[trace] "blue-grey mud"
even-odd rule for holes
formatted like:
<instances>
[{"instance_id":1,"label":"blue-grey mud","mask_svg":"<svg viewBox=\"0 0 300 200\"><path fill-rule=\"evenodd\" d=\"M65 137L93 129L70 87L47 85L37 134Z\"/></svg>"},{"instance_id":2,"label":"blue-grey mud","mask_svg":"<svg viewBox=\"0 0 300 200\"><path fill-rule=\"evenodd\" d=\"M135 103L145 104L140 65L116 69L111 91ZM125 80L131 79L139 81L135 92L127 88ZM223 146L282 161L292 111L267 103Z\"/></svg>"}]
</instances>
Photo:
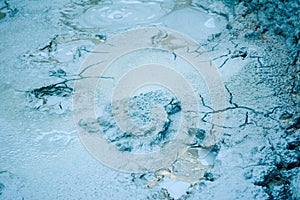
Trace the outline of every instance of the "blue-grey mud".
<instances>
[{"instance_id":1,"label":"blue-grey mud","mask_svg":"<svg viewBox=\"0 0 300 200\"><path fill-rule=\"evenodd\" d=\"M84 0L6 1L0 0L0 7L0 95L0 153L0 199L276 199L300 199L300 116L299 112L300 28L299 0L284 1L278 0L172 0L168 1L156 0L147 1L141 0ZM174 63L174 67L190 84L197 96L198 106L194 111L200 116L199 127L189 127L187 133L191 139L186 145L188 150L175 160L169 167L141 173L131 173L119 171L102 164L89 153L78 137L76 126L83 127L92 133L96 125L103 130L108 142L116 146L118 151L133 153L155 151L175 139L181 116L185 114L183 101L171 92L162 87L140 87L128 100L130 107L129 116L136 126L151 124L152 115L160 115L161 119L152 124L150 132L132 134L119 128L113 117L119 114L112 113L114 102L99 101L95 103L97 119L75 124L73 118L73 98L76 93L75 81L89 79L83 75L91 68L80 70L83 64L90 55L106 55L107 51L93 51L98 45L109 44L110 39L129 30L150 27L157 27L176 31L195 41L200 49L193 49L193 53L201 56L205 53L211 58L210 62L216 67L221 77L226 98L225 106L217 109L210 100L209 92L202 79L194 75L193 67L173 49L169 51L153 51L146 49L129 53L113 63L106 76L98 78L107 88L98 87L95 99L101 99L116 84L116 77L122 77L122 68L114 71L113 66L153 61L164 63ZM227 115L224 124L213 124L210 120L223 114ZM219 138L210 143L205 140L208 134L213 134L217 127ZM153 40L169 38L162 31ZM160 105L159 111L153 113L154 105Z\"/></svg>"}]
</instances>

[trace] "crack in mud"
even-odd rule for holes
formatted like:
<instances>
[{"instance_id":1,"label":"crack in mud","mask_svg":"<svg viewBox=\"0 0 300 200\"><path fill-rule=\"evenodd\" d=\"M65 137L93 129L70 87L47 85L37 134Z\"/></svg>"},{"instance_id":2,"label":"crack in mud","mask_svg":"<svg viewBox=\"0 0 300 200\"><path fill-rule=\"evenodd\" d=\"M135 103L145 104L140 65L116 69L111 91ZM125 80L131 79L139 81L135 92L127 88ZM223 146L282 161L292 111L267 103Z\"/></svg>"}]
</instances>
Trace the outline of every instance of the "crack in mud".
<instances>
[{"instance_id":1,"label":"crack in mud","mask_svg":"<svg viewBox=\"0 0 300 200\"><path fill-rule=\"evenodd\" d=\"M146 174L132 174L132 182L137 186L143 185L152 189L157 187L167 177L181 180L195 176L190 179L193 183L180 199L199 199L203 198L210 199L216 198L220 191L234 193L229 198L234 199L238 195L245 194L238 198L276 199L299 199L300 177L300 131L299 100L300 88L299 84L300 60L299 42L300 38L300 25L299 2L295 0L289 1L252 0L238 1L223 1L196 2L192 1L177 1L170 6L158 1L166 16L173 12L186 8L190 8L217 16L226 20L227 25L221 32L213 34L203 41L199 42L199 47L195 49L186 48L187 52L200 56L204 53L209 53L211 57L210 64L218 67L221 72L228 72L233 68L243 67L239 72L245 70L248 75L239 79L235 76L225 77L224 88L228 96L227 107L215 109L206 98L206 93L198 93L200 106L202 107L200 121L209 125L209 128L191 128L186 132L194 138L187 145L187 154L182 157L177 157L170 167ZM44 66L49 67L48 76L53 79L50 84L25 90L15 90L24 93L32 108L40 111L63 110L70 104L63 101L69 101L74 92L73 82L85 79L105 79L114 80L114 77L104 76L85 76L89 69L97 66L100 62L89 65L77 74L71 72L74 64L78 64L89 54L106 54L106 51L96 51L92 50L96 45L105 43L110 33L104 34L103 27L83 27L75 18L82 15L90 9L106 3L102 1L76 0L60 10L62 24L74 29L70 33L55 35L45 44L33 51L29 51L20 58L23 63L39 67ZM163 106L166 117L165 123L157 130L158 136L149 146L158 145L169 140L167 136L172 130L171 125L176 121L172 117L182 112L180 101L174 98L169 98ZM1 1L0 6L0 23L17 18L20 11L11 5L10 1ZM132 134L123 132L118 137L107 135L110 141L117 143L119 150L127 152L135 151L135 147L125 141L133 138ZM107 133L117 126L109 122L110 118L105 117L94 121L81 121L83 127L89 128L92 133L99 124L106 128ZM223 133L222 139L212 146L206 147L202 144L207 133L213 135L216 127L220 127ZM212 161L206 166L198 166L200 151L211 152ZM167 188L161 190L146 198L151 199L173 199ZM228 117L226 125L210 123L210 117L225 113ZM0 176L10 180L13 175L7 171L0 171ZM0 179L0 195L7 190L6 183ZM170 53L174 62L180 58L172 48ZM154 43L166 36L159 34L160 38L152 38ZM216 6L218 2L226 6L221 9ZM264 87L269 88L272 92L266 93ZM187 112L196 112L192 110Z\"/></svg>"}]
</instances>

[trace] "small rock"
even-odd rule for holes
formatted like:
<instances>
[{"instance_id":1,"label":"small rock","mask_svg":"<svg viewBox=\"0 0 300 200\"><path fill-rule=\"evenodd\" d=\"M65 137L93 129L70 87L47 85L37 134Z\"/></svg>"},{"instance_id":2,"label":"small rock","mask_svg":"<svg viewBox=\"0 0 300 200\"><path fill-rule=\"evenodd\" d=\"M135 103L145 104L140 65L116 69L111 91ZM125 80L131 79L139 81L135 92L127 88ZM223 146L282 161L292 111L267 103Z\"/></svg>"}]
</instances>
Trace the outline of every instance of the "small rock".
<instances>
[{"instance_id":1,"label":"small rock","mask_svg":"<svg viewBox=\"0 0 300 200\"><path fill-rule=\"evenodd\" d=\"M206 134L204 133L206 133L205 130L197 128L190 128L188 131L189 135L194 136L195 136L197 141L202 141L205 137Z\"/></svg>"}]
</instances>

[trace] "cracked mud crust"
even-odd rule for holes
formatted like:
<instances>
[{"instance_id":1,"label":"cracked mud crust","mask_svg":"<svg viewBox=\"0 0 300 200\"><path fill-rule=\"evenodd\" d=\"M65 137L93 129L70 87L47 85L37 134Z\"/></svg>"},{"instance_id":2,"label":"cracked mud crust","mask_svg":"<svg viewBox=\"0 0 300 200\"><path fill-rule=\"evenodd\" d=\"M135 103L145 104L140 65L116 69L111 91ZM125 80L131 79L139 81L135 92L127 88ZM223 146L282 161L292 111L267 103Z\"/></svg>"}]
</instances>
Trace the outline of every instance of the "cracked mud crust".
<instances>
[{"instance_id":1,"label":"cracked mud crust","mask_svg":"<svg viewBox=\"0 0 300 200\"><path fill-rule=\"evenodd\" d=\"M121 151L137 153L147 153L160 150L166 144L172 142L175 138L177 133L180 115L187 111L182 110L180 101L167 92L161 90L157 90L135 96L130 99L124 99L106 106L101 116L96 118L109 142L113 144ZM158 169L155 173L155 179L146 184L148 188L153 187L165 176L177 180L184 181L190 183L196 183L203 178L205 173L213 164L214 159L217 154L218 150L211 147L204 149L200 145L205 146L205 142L206 135L203 129L188 127L188 125L183 129L189 136L189 140L184 141L185 148L181 150L184 152L177 156L169 168L163 169ZM120 110L121 104L125 104L129 103L130 110L125 111L130 114L124 116ZM125 121L134 119L134 123L127 123L121 126L114 121L117 117ZM86 129L91 130L86 123L82 122L81 126L85 126ZM157 108L158 105L162 106L162 109Z\"/></svg>"},{"instance_id":2,"label":"cracked mud crust","mask_svg":"<svg viewBox=\"0 0 300 200\"><path fill-rule=\"evenodd\" d=\"M220 154L228 155L228 152L234 152L230 157L235 158L234 154L240 154L241 158L235 160L235 164L228 163L228 167L232 168L232 165L243 169L235 171L235 175L231 175L231 180L238 176L239 171L244 174L244 178L255 185L252 190L257 192L254 196L245 194L239 198L283 199L299 199L299 185L297 177L299 176L299 136L299 72L300 68L299 57L299 12L296 11L300 6L298 1L283 2L279 1L244 1L231 5L234 15L229 15L228 27L229 38L225 33L211 40L220 42L227 37L235 46L236 50L227 49L229 53L224 54L225 59L220 63L220 68L229 67L228 62L236 57L251 60L244 71L245 75L239 74L238 80L242 79L245 81L238 81L234 78L226 84L230 106L227 110L238 109L243 104L247 105L244 112L244 119L238 130L230 130L233 126L225 132ZM223 168L215 166L212 174L223 179L224 174L220 172ZM217 189L211 187L214 194L206 194L211 197L217 197ZM255 186L259 186L266 194L259 194ZM220 157L220 161L227 166L225 157ZM254 157L246 162L248 152ZM255 44L257 48L242 47ZM250 142L254 138L262 140L263 141ZM231 198L238 198L232 193ZM261 101L267 101L259 106ZM251 186L246 189L251 192ZM231 52L236 52L232 56ZM274 102L270 98L276 99Z\"/></svg>"},{"instance_id":3,"label":"cracked mud crust","mask_svg":"<svg viewBox=\"0 0 300 200\"><path fill-rule=\"evenodd\" d=\"M120 199L285 199L300 199L300 88L299 84L300 68L300 2L296 0L287 1L275 0L218 0L134 1L128 6L122 1L75 0L58 2L16 1L0 1L0 10L1 41L0 50L1 75L0 93L1 109L0 124L2 128L0 144L0 199L52 199L67 196L72 199L84 198L93 199L105 198ZM72 104L71 97L75 94L74 81L95 78L113 82L115 77L108 76L102 77L86 76L85 73L93 64L78 72L79 67L89 54L104 55L107 51L92 51L96 46L104 43L112 36L130 28L150 25L175 29L195 39L199 45L199 49L189 50L201 55L203 49L209 54L212 62L218 69L222 77L227 98L226 106L222 108L214 108L205 92L199 91L200 119L202 128L190 127L186 132L191 137L185 152L168 167L152 172L141 174L135 173L129 174L117 172L99 164L85 150L75 135L75 129L72 120ZM131 119L140 125L147 125L156 114L160 116L147 133L130 126L131 133L122 132L111 118L111 104L107 104L103 113L94 121L82 121L82 126L93 131L95 124L103 129L107 140L115 144L121 152L147 152L156 150L172 140L177 118L182 112L180 99L157 91L134 97L132 101ZM162 32L152 39L153 45L161 43L169 47L171 60L178 60L175 50L184 44L171 43L168 37ZM161 103L161 108L156 112L140 112L140 107L151 109L141 102L149 102L154 95L159 97L151 103ZM207 134L214 135L214 127L221 129L222 137L208 146L203 142ZM225 113L227 118L224 124L211 124L210 119ZM147 12L138 12L144 9L143 4L155 11L152 16ZM139 143L131 138L139 138L146 134L147 138ZM108 18L120 25L115 28ZM181 181L187 181L188 186L181 184ZM141 21L141 17L147 17L146 21ZM40 194L40 187L46 192ZM131 12L133 17L127 17Z\"/></svg>"}]
</instances>

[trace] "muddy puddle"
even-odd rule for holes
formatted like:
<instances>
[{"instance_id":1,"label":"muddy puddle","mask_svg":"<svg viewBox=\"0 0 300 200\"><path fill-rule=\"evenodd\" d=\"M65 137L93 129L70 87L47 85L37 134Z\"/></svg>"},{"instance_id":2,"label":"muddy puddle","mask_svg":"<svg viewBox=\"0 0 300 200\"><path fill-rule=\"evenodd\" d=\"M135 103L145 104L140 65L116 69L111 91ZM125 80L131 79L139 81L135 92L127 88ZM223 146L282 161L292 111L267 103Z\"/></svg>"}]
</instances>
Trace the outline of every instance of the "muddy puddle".
<instances>
[{"instance_id":1,"label":"muddy puddle","mask_svg":"<svg viewBox=\"0 0 300 200\"><path fill-rule=\"evenodd\" d=\"M273 199L299 199L299 84L299 31L296 27L300 16L295 12L300 6L298 1L285 3L277 1L257 5L254 1L241 2L215 1L187 1L183 0L163 1L124 0L102 1L93 0L47 1L0 1L0 111L0 199ZM275 6L277 15L269 14ZM284 26L279 24L280 19L286 22Z\"/></svg>"}]
</instances>

